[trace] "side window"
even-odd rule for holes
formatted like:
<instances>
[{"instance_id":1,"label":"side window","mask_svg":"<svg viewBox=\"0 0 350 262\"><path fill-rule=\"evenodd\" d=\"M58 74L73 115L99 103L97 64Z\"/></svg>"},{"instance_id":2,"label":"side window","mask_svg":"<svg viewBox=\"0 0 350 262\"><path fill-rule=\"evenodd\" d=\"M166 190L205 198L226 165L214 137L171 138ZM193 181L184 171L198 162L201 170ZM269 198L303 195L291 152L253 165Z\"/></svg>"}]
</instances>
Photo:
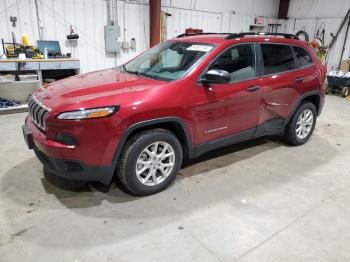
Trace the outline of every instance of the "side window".
<instances>
[{"instance_id":1,"label":"side window","mask_svg":"<svg viewBox=\"0 0 350 262\"><path fill-rule=\"evenodd\" d=\"M298 68L300 68L308 66L312 64L313 62L312 58L311 57L304 48L297 46L293 46L293 49L295 53L296 60L296 64Z\"/></svg>"},{"instance_id":2,"label":"side window","mask_svg":"<svg viewBox=\"0 0 350 262\"><path fill-rule=\"evenodd\" d=\"M217 58L214 63L210 66L209 70L214 69L218 69L227 71L230 75L231 79L231 82L235 82L240 81L247 80L255 77L255 63L254 46L251 44L241 44L232 47L228 49Z\"/></svg>"},{"instance_id":3,"label":"side window","mask_svg":"<svg viewBox=\"0 0 350 262\"><path fill-rule=\"evenodd\" d=\"M261 44L261 48L264 62L264 75L274 74L276 73L288 71L295 69L294 59L292 51L290 47L291 46L286 45L270 44Z\"/></svg>"}]
</instances>

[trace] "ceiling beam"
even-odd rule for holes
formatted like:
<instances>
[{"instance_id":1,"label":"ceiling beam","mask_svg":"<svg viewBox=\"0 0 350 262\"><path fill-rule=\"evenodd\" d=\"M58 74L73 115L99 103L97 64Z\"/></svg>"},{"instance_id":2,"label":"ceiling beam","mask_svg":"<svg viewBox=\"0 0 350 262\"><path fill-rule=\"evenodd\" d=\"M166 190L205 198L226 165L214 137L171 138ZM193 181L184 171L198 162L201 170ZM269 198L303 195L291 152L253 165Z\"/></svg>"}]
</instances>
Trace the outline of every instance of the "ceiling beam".
<instances>
[{"instance_id":1,"label":"ceiling beam","mask_svg":"<svg viewBox=\"0 0 350 262\"><path fill-rule=\"evenodd\" d=\"M288 17L288 12L289 8L290 0L280 0L279 4L278 15L278 19L287 19Z\"/></svg>"},{"instance_id":2,"label":"ceiling beam","mask_svg":"<svg viewBox=\"0 0 350 262\"><path fill-rule=\"evenodd\" d=\"M150 45L151 47L159 43L160 41L160 31L161 11L161 0L150 0L149 5L150 3Z\"/></svg>"}]
</instances>

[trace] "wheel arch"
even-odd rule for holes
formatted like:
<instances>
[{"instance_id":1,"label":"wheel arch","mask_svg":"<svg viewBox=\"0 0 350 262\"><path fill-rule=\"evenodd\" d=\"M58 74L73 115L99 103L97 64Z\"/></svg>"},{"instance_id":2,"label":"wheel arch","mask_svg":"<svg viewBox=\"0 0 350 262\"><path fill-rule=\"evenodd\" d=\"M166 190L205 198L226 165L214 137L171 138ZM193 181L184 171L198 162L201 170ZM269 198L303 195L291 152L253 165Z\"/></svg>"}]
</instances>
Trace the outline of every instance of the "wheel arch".
<instances>
[{"instance_id":1,"label":"wheel arch","mask_svg":"<svg viewBox=\"0 0 350 262\"><path fill-rule=\"evenodd\" d=\"M303 102L308 101L314 104L318 115L320 115L322 108L322 99L321 92L319 91L312 91L305 94L300 97L290 113L288 117L285 122L284 127L287 125L295 113L296 111Z\"/></svg>"},{"instance_id":2,"label":"wheel arch","mask_svg":"<svg viewBox=\"0 0 350 262\"><path fill-rule=\"evenodd\" d=\"M190 158L194 153L191 137L189 131L187 127L181 118L177 117L163 117L165 118L160 118L148 120L136 123L127 128L118 144L113 160L114 164L116 165L120 158L123 149L128 139L133 136L140 132L147 130L158 128L162 128L166 129L174 134L179 140L181 144L184 154L184 159Z\"/></svg>"},{"instance_id":3,"label":"wheel arch","mask_svg":"<svg viewBox=\"0 0 350 262\"><path fill-rule=\"evenodd\" d=\"M312 94L310 95L305 97L301 102L301 103L305 101L308 101L314 104L317 112L318 113L320 112L320 108L321 98L319 94Z\"/></svg>"}]
</instances>

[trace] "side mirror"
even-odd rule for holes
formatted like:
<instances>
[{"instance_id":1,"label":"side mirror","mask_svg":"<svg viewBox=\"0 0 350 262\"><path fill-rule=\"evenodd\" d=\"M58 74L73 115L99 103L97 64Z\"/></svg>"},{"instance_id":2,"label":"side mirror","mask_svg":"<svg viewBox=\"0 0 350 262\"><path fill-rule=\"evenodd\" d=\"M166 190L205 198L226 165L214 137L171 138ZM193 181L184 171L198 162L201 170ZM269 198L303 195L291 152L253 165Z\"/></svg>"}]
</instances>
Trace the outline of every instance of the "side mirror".
<instances>
[{"instance_id":1,"label":"side mirror","mask_svg":"<svg viewBox=\"0 0 350 262\"><path fill-rule=\"evenodd\" d=\"M222 84L229 83L231 80L230 74L227 71L223 70L216 69L212 69L208 71L207 72L202 78L201 82L205 84Z\"/></svg>"}]
</instances>

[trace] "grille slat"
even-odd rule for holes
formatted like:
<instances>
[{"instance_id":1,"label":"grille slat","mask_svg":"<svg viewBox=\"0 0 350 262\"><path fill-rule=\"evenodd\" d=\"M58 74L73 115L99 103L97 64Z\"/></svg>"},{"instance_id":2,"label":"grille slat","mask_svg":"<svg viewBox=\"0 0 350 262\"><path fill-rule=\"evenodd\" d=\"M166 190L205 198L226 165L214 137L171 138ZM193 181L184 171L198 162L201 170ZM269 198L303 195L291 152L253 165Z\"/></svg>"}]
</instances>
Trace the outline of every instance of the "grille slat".
<instances>
[{"instance_id":1,"label":"grille slat","mask_svg":"<svg viewBox=\"0 0 350 262\"><path fill-rule=\"evenodd\" d=\"M35 125L40 129L44 131L46 130L46 119L48 114L51 110L52 109L48 108L41 103L41 102L36 99L34 95L31 95L28 99L28 107L29 113Z\"/></svg>"}]
</instances>

